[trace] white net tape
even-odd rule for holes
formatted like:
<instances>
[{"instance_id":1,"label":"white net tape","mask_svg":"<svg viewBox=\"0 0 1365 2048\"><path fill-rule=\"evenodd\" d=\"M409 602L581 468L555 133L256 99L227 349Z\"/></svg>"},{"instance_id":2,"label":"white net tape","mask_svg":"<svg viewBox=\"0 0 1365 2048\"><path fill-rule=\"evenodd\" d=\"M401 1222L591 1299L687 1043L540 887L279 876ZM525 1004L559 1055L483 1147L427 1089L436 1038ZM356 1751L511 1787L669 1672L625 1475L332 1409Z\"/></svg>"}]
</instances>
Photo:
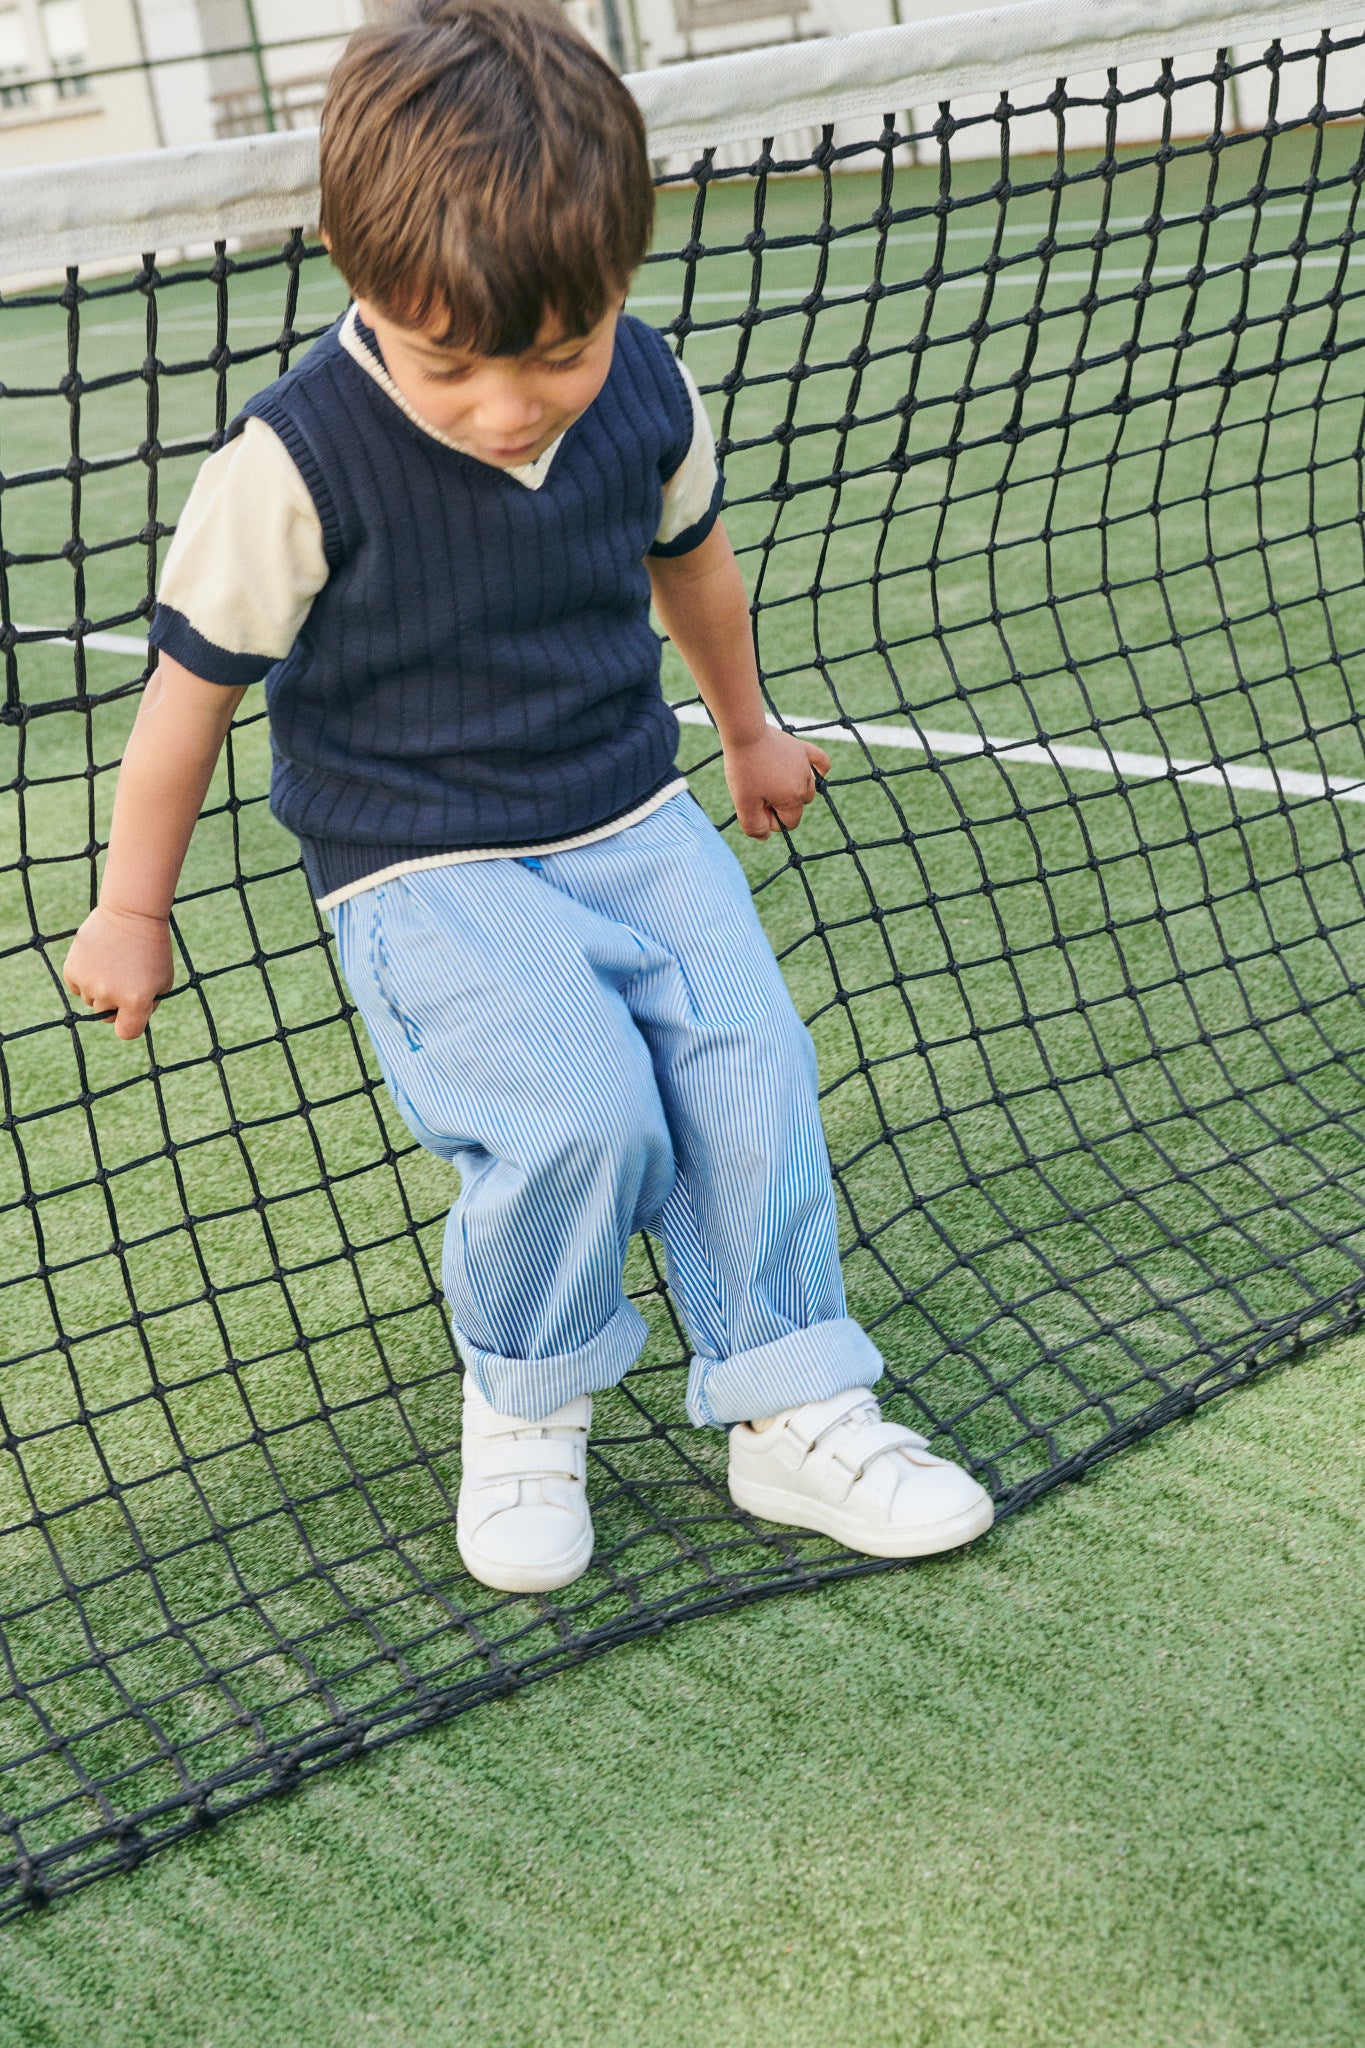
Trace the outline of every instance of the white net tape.
<instances>
[{"instance_id":1,"label":"white net tape","mask_svg":"<svg viewBox=\"0 0 1365 2048\"><path fill-rule=\"evenodd\" d=\"M932 107L943 101L1221 48L1262 48L1272 39L1343 26L1360 18L1360 0L1146 0L1019 0L1014 4L854 35L811 40L680 64L634 75L628 81L645 115L654 154L665 157L831 122L875 118L901 107ZM83 265L226 240L248 242L316 224L317 138L316 131L254 137L0 175L0 275Z\"/></svg>"}]
</instances>

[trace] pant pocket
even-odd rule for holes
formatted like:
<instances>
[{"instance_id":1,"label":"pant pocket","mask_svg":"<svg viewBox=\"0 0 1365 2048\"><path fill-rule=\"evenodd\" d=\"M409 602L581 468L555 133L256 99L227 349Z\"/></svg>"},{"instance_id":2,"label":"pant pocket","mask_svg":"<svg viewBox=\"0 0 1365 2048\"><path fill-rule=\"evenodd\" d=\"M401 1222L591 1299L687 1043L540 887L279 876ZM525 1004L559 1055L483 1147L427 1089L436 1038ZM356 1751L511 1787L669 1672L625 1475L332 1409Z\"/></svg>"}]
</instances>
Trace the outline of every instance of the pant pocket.
<instances>
[{"instance_id":1,"label":"pant pocket","mask_svg":"<svg viewBox=\"0 0 1365 2048\"><path fill-rule=\"evenodd\" d=\"M418 1027L398 999L391 970L384 923L385 899L386 892L382 889L376 890L369 939L369 968L373 984L395 1027L401 1032L409 1050L420 1053L423 1049L423 1042Z\"/></svg>"}]
</instances>

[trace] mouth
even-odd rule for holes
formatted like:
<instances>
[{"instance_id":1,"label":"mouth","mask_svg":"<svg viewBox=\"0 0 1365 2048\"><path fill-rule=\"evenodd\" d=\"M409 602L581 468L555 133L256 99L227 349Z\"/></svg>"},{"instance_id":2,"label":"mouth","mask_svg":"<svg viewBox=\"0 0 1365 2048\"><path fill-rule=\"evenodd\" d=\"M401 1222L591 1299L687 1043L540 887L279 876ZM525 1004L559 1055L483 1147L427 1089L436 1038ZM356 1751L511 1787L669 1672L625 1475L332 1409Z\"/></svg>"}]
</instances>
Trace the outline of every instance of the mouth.
<instances>
[{"instance_id":1,"label":"mouth","mask_svg":"<svg viewBox=\"0 0 1365 2048\"><path fill-rule=\"evenodd\" d=\"M485 451L488 458L498 463L523 463L531 459L538 442L534 440L518 446L488 446Z\"/></svg>"}]
</instances>

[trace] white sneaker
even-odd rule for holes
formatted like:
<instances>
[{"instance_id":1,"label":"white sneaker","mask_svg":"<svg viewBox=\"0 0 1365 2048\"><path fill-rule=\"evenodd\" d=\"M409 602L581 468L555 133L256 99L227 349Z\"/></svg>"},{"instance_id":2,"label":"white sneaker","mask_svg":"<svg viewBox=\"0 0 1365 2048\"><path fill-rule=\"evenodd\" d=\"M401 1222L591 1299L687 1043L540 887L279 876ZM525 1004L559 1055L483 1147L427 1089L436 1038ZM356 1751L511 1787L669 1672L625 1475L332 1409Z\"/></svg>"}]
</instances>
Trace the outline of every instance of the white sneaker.
<instances>
[{"instance_id":1,"label":"white sneaker","mask_svg":"<svg viewBox=\"0 0 1365 2048\"><path fill-rule=\"evenodd\" d=\"M595 1538L586 1496L586 1449L592 1397L580 1396L536 1422L496 1412L466 1375L462 1417L462 1477L457 1507L456 1538L464 1565L477 1580L499 1591L526 1593L548 1592L568 1585L587 1570Z\"/></svg>"},{"instance_id":2,"label":"white sneaker","mask_svg":"<svg viewBox=\"0 0 1365 2048\"><path fill-rule=\"evenodd\" d=\"M829 1535L853 1550L873 1556L913 1557L949 1550L973 1540L991 1526L995 1512L989 1495L963 1468L929 1453L926 1440L905 1427L884 1421L877 1401L865 1388L856 1387L825 1400L784 1410L761 1432L744 1423L730 1429L729 1488L735 1503L757 1517Z\"/></svg>"}]
</instances>

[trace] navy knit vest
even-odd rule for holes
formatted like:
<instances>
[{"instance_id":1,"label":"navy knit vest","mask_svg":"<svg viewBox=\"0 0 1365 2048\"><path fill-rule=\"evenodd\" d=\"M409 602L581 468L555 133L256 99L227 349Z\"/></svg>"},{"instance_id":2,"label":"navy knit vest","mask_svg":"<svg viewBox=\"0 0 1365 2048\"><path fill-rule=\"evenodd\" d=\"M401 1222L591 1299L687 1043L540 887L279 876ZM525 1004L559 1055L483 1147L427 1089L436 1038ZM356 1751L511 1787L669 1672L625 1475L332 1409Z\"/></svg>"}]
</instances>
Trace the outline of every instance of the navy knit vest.
<instances>
[{"instance_id":1,"label":"navy knit vest","mask_svg":"<svg viewBox=\"0 0 1365 2048\"><path fill-rule=\"evenodd\" d=\"M258 416L280 436L314 498L331 573L289 654L265 677L274 755L271 808L300 839L311 884L320 897L403 860L439 853L558 841L629 813L671 778L679 726L660 693L660 644L650 624L646 556L661 522L663 485L686 457L694 429L689 395L665 341L652 327L622 316L609 377L595 402L567 432L538 490L425 435L343 348L333 328L292 371L250 401L229 433Z\"/></svg>"}]
</instances>

